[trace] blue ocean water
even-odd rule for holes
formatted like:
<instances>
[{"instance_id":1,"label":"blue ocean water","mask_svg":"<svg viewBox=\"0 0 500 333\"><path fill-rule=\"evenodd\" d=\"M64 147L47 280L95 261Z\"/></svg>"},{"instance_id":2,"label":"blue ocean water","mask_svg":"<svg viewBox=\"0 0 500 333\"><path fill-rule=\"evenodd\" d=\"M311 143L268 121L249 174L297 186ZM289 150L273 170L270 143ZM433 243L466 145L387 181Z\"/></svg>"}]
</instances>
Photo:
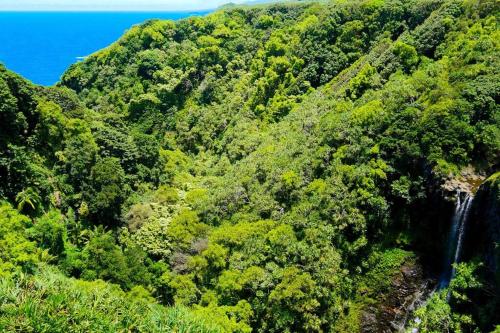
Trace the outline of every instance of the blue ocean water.
<instances>
[{"instance_id":1,"label":"blue ocean water","mask_svg":"<svg viewBox=\"0 0 500 333\"><path fill-rule=\"evenodd\" d=\"M107 46L118 39L124 32L132 26L154 18L174 20L194 15L203 15L209 12L0 12L0 60L7 68L16 72L35 83L43 85L50 85L55 84L66 69L80 57L86 56Z\"/></svg>"}]
</instances>

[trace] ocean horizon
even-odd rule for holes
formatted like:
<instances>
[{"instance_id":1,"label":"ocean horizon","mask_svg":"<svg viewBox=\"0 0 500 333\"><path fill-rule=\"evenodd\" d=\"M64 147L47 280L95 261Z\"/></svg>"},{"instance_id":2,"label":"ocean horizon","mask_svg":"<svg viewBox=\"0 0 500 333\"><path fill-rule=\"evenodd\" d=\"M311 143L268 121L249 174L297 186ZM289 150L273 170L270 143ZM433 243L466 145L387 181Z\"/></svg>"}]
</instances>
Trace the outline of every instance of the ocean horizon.
<instances>
[{"instance_id":1,"label":"ocean horizon","mask_svg":"<svg viewBox=\"0 0 500 333\"><path fill-rule=\"evenodd\" d=\"M203 11L168 11L160 12L138 11L0 11L0 62L9 69L40 85L50 86L58 82L61 76L70 65L99 50L108 46L117 40L129 29L134 25L139 24L151 19L166 19L177 20L193 16L200 16L208 14L210 10Z\"/></svg>"}]
</instances>

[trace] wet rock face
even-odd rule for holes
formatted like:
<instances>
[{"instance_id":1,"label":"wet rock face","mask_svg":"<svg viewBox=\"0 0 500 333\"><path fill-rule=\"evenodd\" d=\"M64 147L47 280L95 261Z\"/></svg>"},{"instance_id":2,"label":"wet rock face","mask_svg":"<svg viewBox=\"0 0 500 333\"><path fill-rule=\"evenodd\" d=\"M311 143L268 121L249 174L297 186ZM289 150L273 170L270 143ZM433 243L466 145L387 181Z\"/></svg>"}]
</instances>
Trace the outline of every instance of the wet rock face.
<instances>
[{"instance_id":1,"label":"wet rock face","mask_svg":"<svg viewBox=\"0 0 500 333\"><path fill-rule=\"evenodd\" d=\"M412 312L428 297L435 282L426 278L422 267L417 263L411 262L402 266L397 274L392 278L390 290L379 297L380 303L365 308L361 316L361 332L366 333L371 333L378 332L382 333L403 332L406 324Z\"/></svg>"},{"instance_id":2,"label":"wet rock face","mask_svg":"<svg viewBox=\"0 0 500 333\"><path fill-rule=\"evenodd\" d=\"M488 180L481 186L477 192L474 206L472 210L470 228L466 242L466 252L468 259L476 256L480 257L490 271L494 274L500 274L500 249L498 245L500 242L500 176L496 176Z\"/></svg>"},{"instance_id":3,"label":"wet rock face","mask_svg":"<svg viewBox=\"0 0 500 333\"><path fill-rule=\"evenodd\" d=\"M476 172L472 167L468 167L463 170L459 176L445 180L441 187L447 197L455 201L456 193L469 193L473 194L477 191L484 180L486 175Z\"/></svg>"},{"instance_id":4,"label":"wet rock face","mask_svg":"<svg viewBox=\"0 0 500 333\"><path fill-rule=\"evenodd\" d=\"M381 296L382 302L376 305L366 308L362 315L362 333L382 332L385 333L403 331L406 323L411 314L427 297L430 294L432 282L423 277L422 268L417 265L405 265L400 270L397 276L393 277L390 292Z\"/></svg>"},{"instance_id":5,"label":"wet rock face","mask_svg":"<svg viewBox=\"0 0 500 333\"><path fill-rule=\"evenodd\" d=\"M483 284L483 288L470 295L471 303L470 307L476 321L483 332L489 332L499 323L500 295L500 172L489 177L481 186L476 194L470 217L464 245L463 261L478 260L483 264L477 272L478 278Z\"/></svg>"}]
</instances>

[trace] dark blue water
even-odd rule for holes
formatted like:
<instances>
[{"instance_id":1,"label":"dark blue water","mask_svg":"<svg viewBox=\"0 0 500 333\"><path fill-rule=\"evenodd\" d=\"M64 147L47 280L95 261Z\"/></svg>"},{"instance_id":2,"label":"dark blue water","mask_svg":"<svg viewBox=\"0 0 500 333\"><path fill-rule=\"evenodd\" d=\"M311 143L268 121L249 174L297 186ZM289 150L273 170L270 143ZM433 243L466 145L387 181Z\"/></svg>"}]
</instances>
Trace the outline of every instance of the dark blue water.
<instances>
[{"instance_id":1,"label":"dark blue water","mask_svg":"<svg viewBox=\"0 0 500 333\"><path fill-rule=\"evenodd\" d=\"M86 56L107 46L118 39L124 32L132 26L153 18L170 19L178 19L194 15L203 15L208 12L156 12L152 13L144 12L0 12L0 62L10 69L22 75L35 83L43 85L51 85L57 82L65 70L80 57Z\"/></svg>"}]
</instances>

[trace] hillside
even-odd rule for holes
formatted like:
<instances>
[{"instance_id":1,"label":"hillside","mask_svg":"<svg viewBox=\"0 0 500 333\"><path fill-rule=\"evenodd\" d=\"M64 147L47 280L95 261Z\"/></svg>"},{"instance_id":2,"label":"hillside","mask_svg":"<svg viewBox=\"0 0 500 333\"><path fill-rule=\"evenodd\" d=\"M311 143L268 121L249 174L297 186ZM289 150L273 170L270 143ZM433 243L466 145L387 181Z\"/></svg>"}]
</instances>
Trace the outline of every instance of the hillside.
<instances>
[{"instance_id":1,"label":"hillside","mask_svg":"<svg viewBox=\"0 0 500 333\"><path fill-rule=\"evenodd\" d=\"M29 323L24 297L12 296L21 292L35 299L44 287L65 310L91 306L71 298L78 286L87 286L87 293L105 293L110 300L89 315L102 317L103 326L94 331L128 330L146 332L185 326L184 331L269 332L388 332L418 327L419 332L492 332L500 322L499 225L498 170L500 164L499 61L498 3L491 1L417 0L358 0L226 8L209 15L177 21L150 21L132 28L116 43L69 68L55 88L37 88L1 66L0 70L0 196L3 200L0 218L0 302L0 329L49 331L58 321L48 321L41 326L17 326L11 322ZM440 278L454 205L478 190L470 215L471 236L464 240L463 258L444 287L429 296ZM76 325L93 317L59 318L71 332L85 329ZM106 326L113 313L130 311L132 320ZM58 312L56 305L40 300L36 305L49 314ZM144 305L153 312L141 318ZM166 319L151 325L151 317Z\"/></svg>"}]
</instances>

